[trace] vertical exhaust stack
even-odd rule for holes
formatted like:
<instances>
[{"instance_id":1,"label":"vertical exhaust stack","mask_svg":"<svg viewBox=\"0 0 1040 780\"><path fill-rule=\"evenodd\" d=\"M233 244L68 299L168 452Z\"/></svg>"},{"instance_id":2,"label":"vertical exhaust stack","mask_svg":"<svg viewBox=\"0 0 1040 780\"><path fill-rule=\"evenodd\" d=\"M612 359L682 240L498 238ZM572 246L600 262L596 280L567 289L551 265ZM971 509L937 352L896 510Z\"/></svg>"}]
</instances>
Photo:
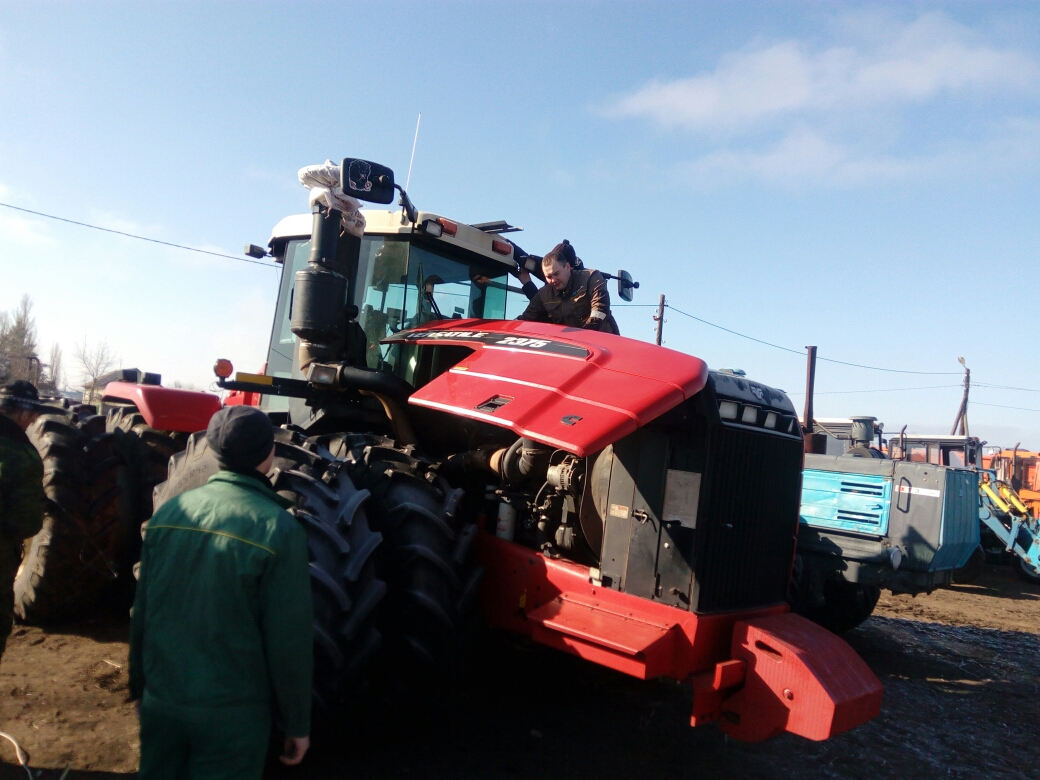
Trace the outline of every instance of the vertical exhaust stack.
<instances>
[{"instance_id":1,"label":"vertical exhaust stack","mask_svg":"<svg viewBox=\"0 0 1040 780\"><path fill-rule=\"evenodd\" d=\"M803 432L804 452L812 454L826 454L826 436L815 432L813 416L816 358L817 346L807 346L807 366L805 404L803 416Z\"/></svg>"},{"instance_id":2,"label":"vertical exhaust stack","mask_svg":"<svg viewBox=\"0 0 1040 780\"><path fill-rule=\"evenodd\" d=\"M300 339L298 347L300 369L304 369L313 362L328 360L343 328L342 313L347 298L349 269L356 266L360 251L360 239L342 229L342 212L316 203L313 208L312 247L306 268L295 273L291 309L291 332Z\"/></svg>"},{"instance_id":3,"label":"vertical exhaust stack","mask_svg":"<svg viewBox=\"0 0 1040 780\"><path fill-rule=\"evenodd\" d=\"M299 170L300 181L310 192L313 216L311 239L312 246L306 269L296 272L290 307L290 329L298 338L298 364L301 371L315 361L337 362L346 339L348 322L357 312L348 313L345 309L358 263L365 220L360 211L361 201L388 204L393 201L395 190L393 171L385 166L356 158L344 158L338 166L329 161Z\"/></svg>"}]
</instances>

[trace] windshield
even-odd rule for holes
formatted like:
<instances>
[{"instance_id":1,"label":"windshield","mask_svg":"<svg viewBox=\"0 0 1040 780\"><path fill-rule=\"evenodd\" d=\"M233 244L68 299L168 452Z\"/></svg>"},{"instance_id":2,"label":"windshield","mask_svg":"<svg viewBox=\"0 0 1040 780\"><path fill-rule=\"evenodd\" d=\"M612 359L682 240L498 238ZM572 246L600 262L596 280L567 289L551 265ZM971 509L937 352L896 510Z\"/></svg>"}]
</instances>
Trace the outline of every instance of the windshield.
<instances>
[{"instance_id":1,"label":"windshield","mask_svg":"<svg viewBox=\"0 0 1040 780\"><path fill-rule=\"evenodd\" d=\"M355 284L349 285L359 309L358 321L367 336L367 363L370 368L388 370L413 381L414 354L403 355L401 345L380 345L380 340L396 332L440 319L459 319L473 317L492 319L514 318L524 310L528 301L518 288L508 286L509 278L502 265L491 263L465 261L411 242L406 237L365 236L362 240ZM307 238L288 241L285 249L283 270L269 351L267 375L292 377L296 338L291 331L292 287L296 272L306 267L311 245ZM267 396L264 405L271 410L282 409L286 400Z\"/></svg>"},{"instance_id":2,"label":"windshield","mask_svg":"<svg viewBox=\"0 0 1040 780\"><path fill-rule=\"evenodd\" d=\"M507 275L487 263L469 264L403 240L376 238L363 244L359 266L359 286L361 293L359 321L368 338L368 366L402 373L397 364L400 351L398 345L381 345L380 340L399 331L416 327L435 320L473 318L504 319L516 305L507 307L508 298L516 299L518 294L507 287Z\"/></svg>"}]
</instances>

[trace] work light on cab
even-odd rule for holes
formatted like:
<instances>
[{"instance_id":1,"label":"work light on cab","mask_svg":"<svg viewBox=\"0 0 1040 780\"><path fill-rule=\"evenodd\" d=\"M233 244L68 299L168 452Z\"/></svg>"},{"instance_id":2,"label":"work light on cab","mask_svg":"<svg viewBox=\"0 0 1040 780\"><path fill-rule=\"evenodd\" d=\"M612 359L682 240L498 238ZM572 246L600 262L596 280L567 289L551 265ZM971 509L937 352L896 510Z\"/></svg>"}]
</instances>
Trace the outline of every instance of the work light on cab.
<instances>
[{"instance_id":1,"label":"work light on cab","mask_svg":"<svg viewBox=\"0 0 1040 780\"><path fill-rule=\"evenodd\" d=\"M218 359L214 365L214 372L217 377L223 379L227 379L233 374L234 368L232 362L227 359Z\"/></svg>"}]
</instances>

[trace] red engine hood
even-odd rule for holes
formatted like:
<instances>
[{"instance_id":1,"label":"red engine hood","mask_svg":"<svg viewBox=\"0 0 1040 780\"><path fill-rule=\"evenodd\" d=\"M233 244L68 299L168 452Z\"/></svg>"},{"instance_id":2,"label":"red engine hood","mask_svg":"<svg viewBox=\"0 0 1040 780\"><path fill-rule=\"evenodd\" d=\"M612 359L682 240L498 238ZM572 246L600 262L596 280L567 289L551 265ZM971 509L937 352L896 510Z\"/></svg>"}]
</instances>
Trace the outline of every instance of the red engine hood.
<instances>
[{"instance_id":1,"label":"red engine hood","mask_svg":"<svg viewBox=\"0 0 1040 780\"><path fill-rule=\"evenodd\" d=\"M409 403L485 421L583 457L612 443L700 391L706 383L708 368L700 359L662 347L624 337L556 325L521 321L456 320L438 322L390 336L385 342L448 343L468 346L475 352L411 395Z\"/></svg>"},{"instance_id":2,"label":"red engine hood","mask_svg":"<svg viewBox=\"0 0 1040 780\"><path fill-rule=\"evenodd\" d=\"M133 402L148 425L158 430L191 433L207 429L211 416L221 409L220 399L216 395L151 385L132 384L123 382L111 382L105 386L103 400L121 400Z\"/></svg>"}]
</instances>

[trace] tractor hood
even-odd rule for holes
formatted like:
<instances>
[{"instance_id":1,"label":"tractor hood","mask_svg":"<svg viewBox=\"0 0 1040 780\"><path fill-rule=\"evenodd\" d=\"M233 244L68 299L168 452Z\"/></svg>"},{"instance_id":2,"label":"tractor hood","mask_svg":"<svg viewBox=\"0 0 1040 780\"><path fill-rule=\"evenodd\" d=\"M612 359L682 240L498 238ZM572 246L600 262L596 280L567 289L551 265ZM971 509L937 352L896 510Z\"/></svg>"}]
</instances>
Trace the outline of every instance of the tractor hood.
<instances>
[{"instance_id":1,"label":"tractor hood","mask_svg":"<svg viewBox=\"0 0 1040 780\"><path fill-rule=\"evenodd\" d=\"M708 367L700 359L666 348L615 335L531 321L469 320L441 321L390 336L383 343L409 342L423 344L446 343L468 346L474 352L411 395L408 403L490 423L583 457L604 448L702 390L708 378Z\"/></svg>"}]
</instances>

